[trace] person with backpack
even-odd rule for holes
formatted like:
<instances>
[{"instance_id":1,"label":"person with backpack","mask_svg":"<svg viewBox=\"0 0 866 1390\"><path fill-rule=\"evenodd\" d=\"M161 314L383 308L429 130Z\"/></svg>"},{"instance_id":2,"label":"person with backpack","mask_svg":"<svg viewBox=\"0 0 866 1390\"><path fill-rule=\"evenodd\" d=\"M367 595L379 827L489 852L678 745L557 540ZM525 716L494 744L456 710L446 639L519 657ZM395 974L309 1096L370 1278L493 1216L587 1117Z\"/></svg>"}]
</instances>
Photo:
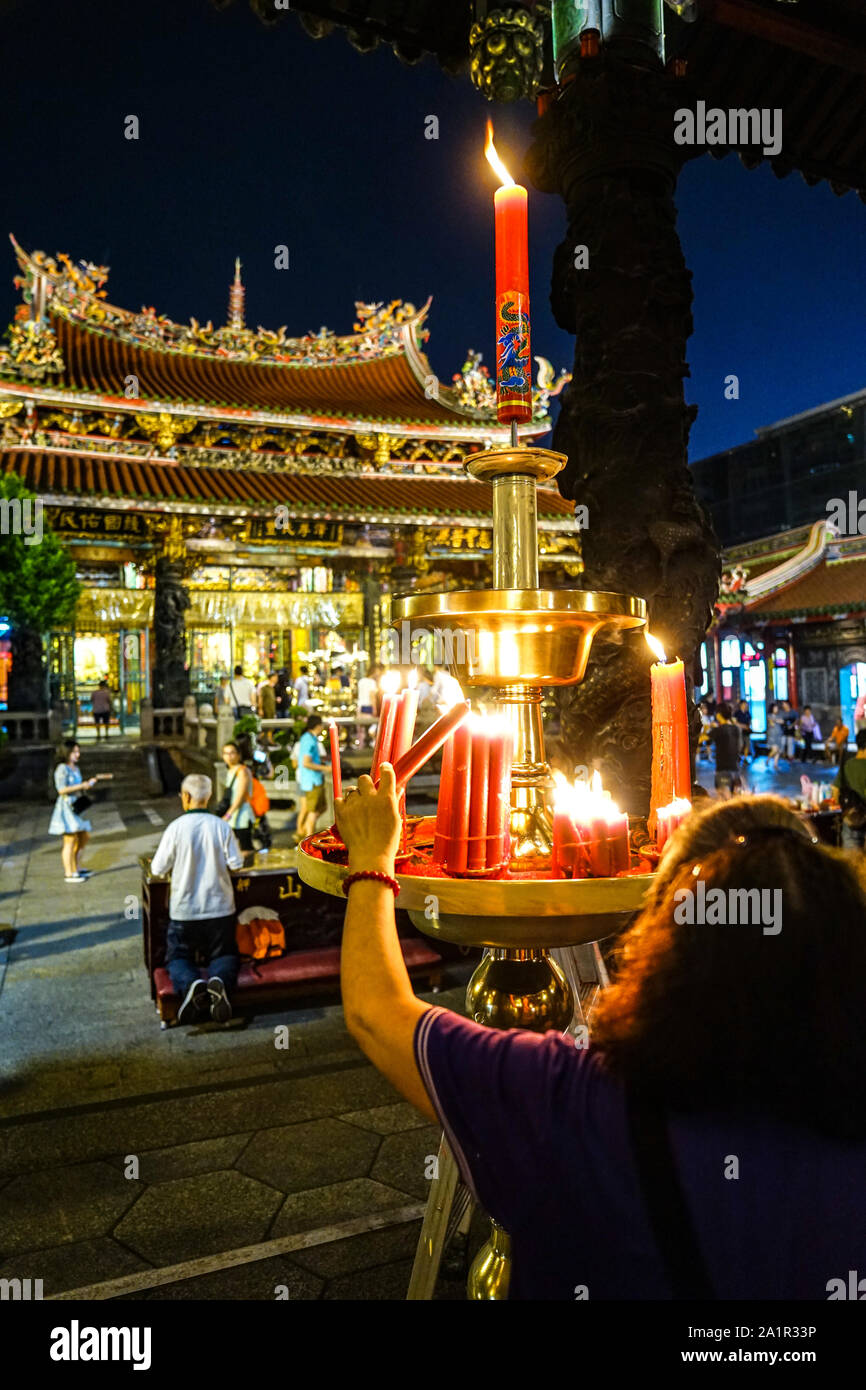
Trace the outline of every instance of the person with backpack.
<instances>
[{"instance_id":1,"label":"person with backpack","mask_svg":"<svg viewBox=\"0 0 866 1390\"><path fill-rule=\"evenodd\" d=\"M255 684L243 675L243 669L241 665L236 665L232 677L229 682L229 698L236 720L248 715L256 713L258 705L258 693Z\"/></svg>"},{"instance_id":2,"label":"person with backpack","mask_svg":"<svg viewBox=\"0 0 866 1390\"><path fill-rule=\"evenodd\" d=\"M857 753L852 757L844 758L840 765L839 773L834 785L843 812L842 831L842 844L844 848L862 850L866 847L866 727L857 731L856 740Z\"/></svg>"},{"instance_id":3,"label":"person with backpack","mask_svg":"<svg viewBox=\"0 0 866 1390\"><path fill-rule=\"evenodd\" d=\"M240 847L245 852L253 852L252 829L256 818L251 801L253 786L253 774L244 762L240 746L232 740L224 745L221 756L228 770L226 778L226 793L228 804L223 811L224 800L217 810L233 831Z\"/></svg>"},{"instance_id":4,"label":"person with backpack","mask_svg":"<svg viewBox=\"0 0 866 1390\"><path fill-rule=\"evenodd\" d=\"M199 1022L208 1017L224 1023L233 1015L229 998L237 979L239 960L235 936L236 924L234 890L229 871L243 867L241 848L227 821L207 811L212 791L212 779L200 773L183 778L180 795L184 814L168 825L151 862L151 873L156 876L171 874L170 917L166 937L166 965L176 994L182 999L176 1020L182 1024ZM203 979L196 961L203 958L208 978Z\"/></svg>"}]
</instances>

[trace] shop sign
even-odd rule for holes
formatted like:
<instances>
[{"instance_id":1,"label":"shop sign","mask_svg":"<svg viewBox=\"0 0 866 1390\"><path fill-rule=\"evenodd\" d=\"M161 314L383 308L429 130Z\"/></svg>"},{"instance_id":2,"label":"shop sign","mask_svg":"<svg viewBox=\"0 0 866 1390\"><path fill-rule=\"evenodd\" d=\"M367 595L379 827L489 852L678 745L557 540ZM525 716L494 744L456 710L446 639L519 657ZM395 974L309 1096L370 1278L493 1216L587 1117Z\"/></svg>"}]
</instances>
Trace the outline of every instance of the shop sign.
<instances>
[{"instance_id":1,"label":"shop sign","mask_svg":"<svg viewBox=\"0 0 866 1390\"><path fill-rule=\"evenodd\" d=\"M71 535L92 538L147 538L150 534L147 517L137 512L105 511L95 511L73 508L50 508L49 513L49 524L55 532L61 535Z\"/></svg>"},{"instance_id":2,"label":"shop sign","mask_svg":"<svg viewBox=\"0 0 866 1390\"><path fill-rule=\"evenodd\" d=\"M278 514L272 518L252 518L249 527L249 540L274 540L305 541L318 545L341 545L343 540L344 524L339 522L316 520L310 520L286 516L278 508Z\"/></svg>"}]
</instances>

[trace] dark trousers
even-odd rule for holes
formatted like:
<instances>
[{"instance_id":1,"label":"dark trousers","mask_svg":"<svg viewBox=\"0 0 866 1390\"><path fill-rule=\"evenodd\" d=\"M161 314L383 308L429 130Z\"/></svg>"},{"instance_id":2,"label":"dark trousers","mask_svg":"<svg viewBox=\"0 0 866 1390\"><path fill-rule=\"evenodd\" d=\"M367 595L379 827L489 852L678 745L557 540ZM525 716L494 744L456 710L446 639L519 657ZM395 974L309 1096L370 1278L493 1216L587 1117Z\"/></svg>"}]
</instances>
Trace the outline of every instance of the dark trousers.
<instances>
[{"instance_id":1,"label":"dark trousers","mask_svg":"<svg viewBox=\"0 0 866 1390\"><path fill-rule=\"evenodd\" d=\"M227 993L231 993L236 983L239 966L239 959L235 937L236 915L232 915L219 918L169 922L166 935L166 964L175 991L182 999L192 983L202 977L201 968L196 963L196 956L202 958L208 978L216 976L222 980Z\"/></svg>"}]
</instances>

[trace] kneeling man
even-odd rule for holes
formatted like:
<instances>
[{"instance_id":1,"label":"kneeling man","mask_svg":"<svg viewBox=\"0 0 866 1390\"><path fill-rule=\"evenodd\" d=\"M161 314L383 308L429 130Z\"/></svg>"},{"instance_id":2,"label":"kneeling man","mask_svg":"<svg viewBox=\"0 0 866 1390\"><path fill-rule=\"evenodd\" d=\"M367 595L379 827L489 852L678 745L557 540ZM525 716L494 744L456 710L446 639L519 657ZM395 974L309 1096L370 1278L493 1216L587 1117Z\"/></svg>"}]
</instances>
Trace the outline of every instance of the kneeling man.
<instances>
[{"instance_id":1,"label":"kneeling man","mask_svg":"<svg viewBox=\"0 0 866 1390\"><path fill-rule=\"evenodd\" d=\"M180 791L184 814L167 826L151 864L153 875L171 874L170 917L167 933L166 963L175 991L182 999L177 1019L178 1023L195 1023L209 1016L219 1022L226 1022L233 1014L228 996L236 983L239 960L235 936L236 918L233 886L228 870L242 868L244 858L229 824L206 810L213 790L210 777L193 773L185 778ZM207 964L209 978L205 982L194 962L197 952Z\"/></svg>"}]
</instances>

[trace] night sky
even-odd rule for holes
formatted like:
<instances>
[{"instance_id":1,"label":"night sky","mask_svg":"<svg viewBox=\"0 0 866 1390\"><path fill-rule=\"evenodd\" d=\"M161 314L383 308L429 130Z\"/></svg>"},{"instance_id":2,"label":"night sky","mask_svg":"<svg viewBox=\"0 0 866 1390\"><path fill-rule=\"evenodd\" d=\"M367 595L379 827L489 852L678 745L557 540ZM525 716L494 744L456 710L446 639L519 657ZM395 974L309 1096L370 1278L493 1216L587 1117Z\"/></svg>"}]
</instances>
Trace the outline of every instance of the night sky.
<instances>
[{"instance_id":1,"label":"night sky","mask_svg":"<svg viewBox=\"0 0 866 1390\"><path fill-rule=\"evenodd\" d=\"M242 257L249 323L301 334L326 325L338 333L351 332L355 300L433 300L427 349L435 371L448 382L472 346L492 356L492 176L482 157L484 123L492 112L500 151L517 173L535 113L532 105L490 108L466 79L449 78L430 61L407 69L385 48L360 56L339 32L324 41L309 40L294 17L273 29L262 27L242 0L221 14L206 0L144 0L140 3L8 0L0 5L3 62L0 230L13 232L24 246L110 264L109 300L128 309L151 304L174 319L225 322L234 257ZM865 208L853 193L837 199L825 183L809 190L797 173L780 182L765 166L748 174L733 155L719 163L707 157L689 163L678 186L679 230L694 278L695 300L688 397L701 407L691 438L693 459L748 440L755 428L866 386L863 322L866 308ZM534 352L570 367L573 341L554 324L547 302L550 262L565 225L559 199L529 191ZM5 326L14 311L12 248L0 257L0 315ZM723 379L731 372L740 376L740 400L725 401ZM139 116L140 140L124 139L124 117ZM274 269L274 246L289 246L290 269ZM439 117L440 140L424 139L425 116Z\"/></svg>"}]
</instances>

